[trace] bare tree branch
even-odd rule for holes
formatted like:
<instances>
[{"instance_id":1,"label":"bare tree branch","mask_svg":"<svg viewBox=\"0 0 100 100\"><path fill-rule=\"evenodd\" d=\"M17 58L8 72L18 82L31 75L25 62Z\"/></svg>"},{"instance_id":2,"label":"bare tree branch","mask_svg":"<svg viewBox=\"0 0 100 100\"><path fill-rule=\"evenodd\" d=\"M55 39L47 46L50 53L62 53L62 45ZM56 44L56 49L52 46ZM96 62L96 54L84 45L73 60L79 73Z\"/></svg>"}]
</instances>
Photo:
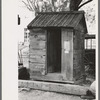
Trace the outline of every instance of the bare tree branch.
<instances>
[{"instance_id":1,"label":"bare tree branch","mask_svg":"<svg viewBox=\"0 0 100 100\"><path fill-rule=\"evenodd\" d=\"M31 0L27 0L28 4L32 10L33 9L34 9L32 5Z\"/></svg>"},{"instance_id":2,"label":"bare tree branch","mask_svg":"<svg viewBox=\"0 0 100 100\"><path fill-rule=\"evenodd\" d=\"M29 5L23 1L22 2L27 6Z\"/></svg>"},{"instance_id":3,"label":"bare tree branch","mask_svg":"<svg viewBox=\"0 0 100 100\"><path fill-rule=\"evenodd\" d=\"M78 7L83 0L75 0L76 2L76 7Z\"/></svg>"},{"instance_id":4,"label":"bare tree branch","mask_svg":"<svg viewBox=\"0 0 100 100\"><path fill-rule=\"evenodd\" d=\"M31 1L30 2L35 12L35 0L31 0L33 1L29 0Z\"/></svg>"},{"instance_id":5,"label":"bare tree branch","mask_svg":"<svg viewBox=\"0 0 100 100\"><path fill-rule=\"evenodd\" d=\"M79 6L78 9L79 9L86 4L94 0L89 0Z\"/></svg>"},{"instance_id":6,"label":"bare tree branch","mask_svg":"<svg viewBox=\"0 0 100 100\"><path fill-rule=\"evenodd\" d=\"M23 1L22 1L25 5L30 11L33 11L32 7L28 4Z\"/></svg>"}]
</instances>

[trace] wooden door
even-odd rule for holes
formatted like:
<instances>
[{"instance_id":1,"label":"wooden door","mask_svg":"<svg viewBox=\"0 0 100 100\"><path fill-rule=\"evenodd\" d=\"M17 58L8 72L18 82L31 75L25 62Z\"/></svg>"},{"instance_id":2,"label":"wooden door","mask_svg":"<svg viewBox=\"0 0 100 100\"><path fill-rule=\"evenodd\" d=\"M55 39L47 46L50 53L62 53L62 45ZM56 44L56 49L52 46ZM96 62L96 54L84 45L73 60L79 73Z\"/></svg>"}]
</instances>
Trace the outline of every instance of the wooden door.
<instances>
[{"instance_id":1,"label":"wooden door","mask_svg":"<svg viewBox=\"0 0 100 100\"><path fill-rule=\"evenodd\" d=\"M70 29L62 29L62 69L61 70L65 77L68 81L72 81L73 79L73 31Z\"/></svg>"}]
</instances>

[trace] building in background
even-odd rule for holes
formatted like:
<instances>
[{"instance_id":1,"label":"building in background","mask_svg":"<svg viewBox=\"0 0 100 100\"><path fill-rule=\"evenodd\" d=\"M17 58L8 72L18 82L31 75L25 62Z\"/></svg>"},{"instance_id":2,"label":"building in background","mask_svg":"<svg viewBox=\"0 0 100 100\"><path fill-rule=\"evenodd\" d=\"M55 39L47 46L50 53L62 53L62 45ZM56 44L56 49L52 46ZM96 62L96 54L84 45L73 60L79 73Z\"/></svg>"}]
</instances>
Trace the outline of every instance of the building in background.
<instances>
[{"instance_id":1,"label":"building in background","mask_svg":"<svg viewBox=\"0 0 100 100\"><path fill-rule=\"evenodd\" d=\"M25 6L22 2L22 0L19 0L18 3L18 28L17 26L18 30L18 63L22 63L23 65L23 67L25 67L29 68L29 31L27 30L27 26L30 21L33 21L31 20L35 17L34 12L30 12Z\"/></svg>"}]
</instances>

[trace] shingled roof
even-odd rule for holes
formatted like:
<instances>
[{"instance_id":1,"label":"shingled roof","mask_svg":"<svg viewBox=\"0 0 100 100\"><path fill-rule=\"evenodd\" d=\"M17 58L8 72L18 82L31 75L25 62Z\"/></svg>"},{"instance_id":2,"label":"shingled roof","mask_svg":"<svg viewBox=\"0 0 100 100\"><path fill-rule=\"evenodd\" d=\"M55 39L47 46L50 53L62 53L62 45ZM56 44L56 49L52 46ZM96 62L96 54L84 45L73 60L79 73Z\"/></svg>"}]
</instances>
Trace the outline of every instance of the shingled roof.
<instances>
[{"instance_id":1,"label":"shingled roof","mask_svg":"<svg viewBox=\"0 0 100 100\"><path fill-rule=\"evenodd\" d=\"M39 27L70 27L74 28L77 27L77 26L82 19L84 19L84 25L86 29L86 24L85 20L84 13L83 11L72 11L74 12L70 11L66 11L68 12L46 12L38 13L38 14L34 20L33 18L33 21L27 26L30 30L30 28Z\"/></svg>"}]
</instances>

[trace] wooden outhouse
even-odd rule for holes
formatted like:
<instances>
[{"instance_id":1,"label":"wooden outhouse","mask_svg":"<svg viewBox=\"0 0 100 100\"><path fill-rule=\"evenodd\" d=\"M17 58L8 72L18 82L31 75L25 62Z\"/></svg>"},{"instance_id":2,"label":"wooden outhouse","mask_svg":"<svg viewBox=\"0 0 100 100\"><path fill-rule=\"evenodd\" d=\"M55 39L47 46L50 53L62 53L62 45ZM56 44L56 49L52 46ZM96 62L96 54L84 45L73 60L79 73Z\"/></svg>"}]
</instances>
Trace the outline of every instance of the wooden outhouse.
<instances>
[{"instance_id":1,"label":"wooden outhouse","mask_svg":"<svg viewBox=\"0 0 100 100\"><path fill-rule=\"evenodd\" d=\"M79 80L83 79L84 74L84 63L83 59L84 53L84 37L87 32L86 21L85 22L84 12L82 11L69 11L65 12L44 12L38 13L38 14L34 20L27 26L30 32L30 37L29 42L30 40L29 53L29 61L30 75L32 79L37 80L55 81L58 82L75 82Z\"/></svg>"}]
</instances>

